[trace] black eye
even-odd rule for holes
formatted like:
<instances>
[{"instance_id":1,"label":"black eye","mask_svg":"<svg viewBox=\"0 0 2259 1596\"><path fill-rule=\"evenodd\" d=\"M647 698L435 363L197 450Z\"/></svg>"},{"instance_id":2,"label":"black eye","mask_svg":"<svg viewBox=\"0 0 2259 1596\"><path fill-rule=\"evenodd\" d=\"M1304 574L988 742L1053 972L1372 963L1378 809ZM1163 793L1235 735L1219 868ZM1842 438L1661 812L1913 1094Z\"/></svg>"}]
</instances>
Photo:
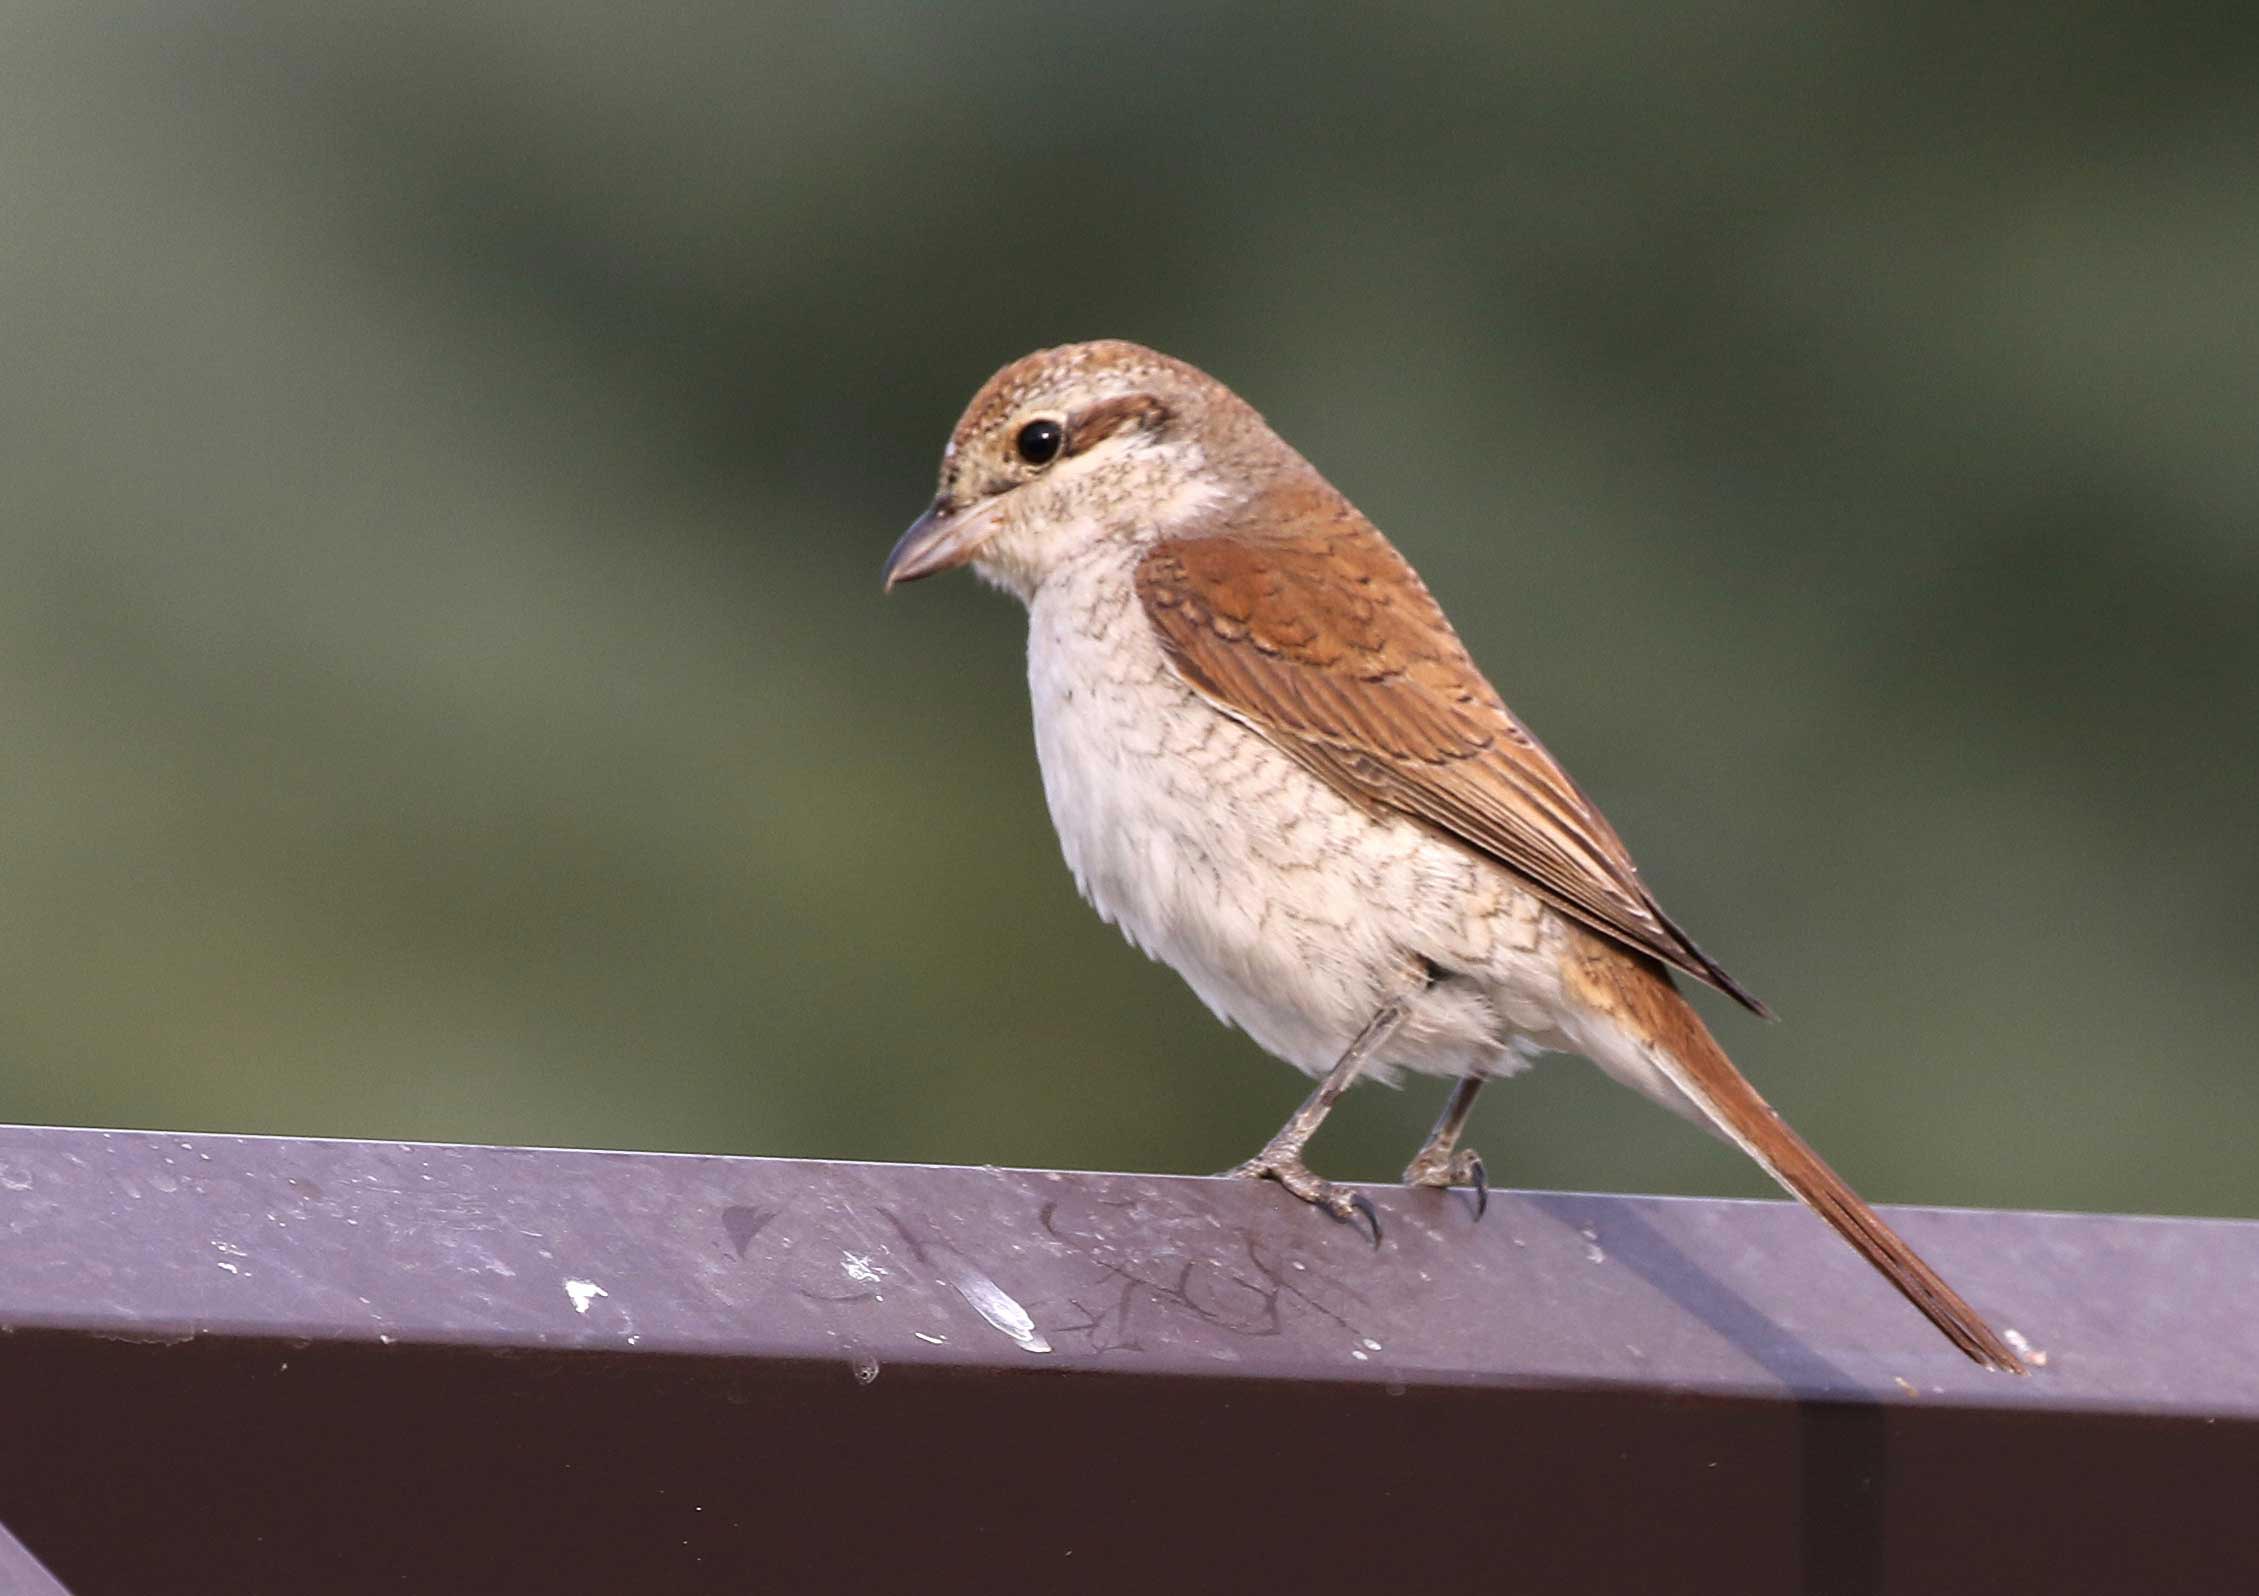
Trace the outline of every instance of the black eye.
<instances>
[{"instance_id":1,"label":"black eye","mask_svg":"<svg viewBox=\"0 0 2259 1596\"><path fill-rule=\"evenodd\" d=\"M1064 442L1063 428L1054 420L1039 419L1025 424L1016 435L1015 446L1020 457L1028 464L1039 467L1048 464L1059 454Z\"/></svg>"}]
</instances>

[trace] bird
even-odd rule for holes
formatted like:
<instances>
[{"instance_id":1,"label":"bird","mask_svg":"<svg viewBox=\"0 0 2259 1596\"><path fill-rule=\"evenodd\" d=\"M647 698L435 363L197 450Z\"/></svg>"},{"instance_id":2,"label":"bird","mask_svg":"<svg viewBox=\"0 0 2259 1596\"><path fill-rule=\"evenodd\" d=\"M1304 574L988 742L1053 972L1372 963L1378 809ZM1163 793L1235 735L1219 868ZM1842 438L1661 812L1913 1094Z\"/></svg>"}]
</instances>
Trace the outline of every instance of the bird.
<instances>
[{"instance_id":1,"label":"bird","mask_svg":"<svg viewBox=\"0 0 2259 1596\"><path fill-rule=\"evenodd\" d=\"M1711 986L1762 1017L1769 1011L1663 912L1609 821L1501 699L1418 574L1387 538L1232 389L1190 364L1127 340L1099 340L1043 349L1003 366L977 391L948 438L935 497L885 559L885 590L962 566L1025 603L1032 722L1046 805L1080 894L1137 947L1175 970L1216 1016L1319 1083L1265 1147L1230 1173L1271 1182L1380 1240L1381 1218L1367 1195L1313 1173L1304 1148L1349 1085L1406 1071L1452 1081L1441 1115L1402 1177L1410 1186L1469 1187L1478 1221L1489 1197L1485 1164L1460 1138L1479 1090L1545 1053L1568 1052L1734 1144L1830 1225L1963 1353L1987 1369L2027 1372L2003 1338L1812 1150L1735 1067L1678 985L1679 976Z\"/></svg>"}]
</instances>

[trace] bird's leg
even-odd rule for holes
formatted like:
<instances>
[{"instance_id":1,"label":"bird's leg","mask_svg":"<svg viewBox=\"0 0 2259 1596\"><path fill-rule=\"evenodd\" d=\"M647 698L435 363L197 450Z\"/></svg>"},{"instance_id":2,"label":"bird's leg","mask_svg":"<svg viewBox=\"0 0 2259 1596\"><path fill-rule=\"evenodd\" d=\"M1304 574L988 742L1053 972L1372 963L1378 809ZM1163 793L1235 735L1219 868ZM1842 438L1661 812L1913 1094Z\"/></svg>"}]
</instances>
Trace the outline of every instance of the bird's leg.
<instances>
[{"instance_id":1,"label":"bird's leg","mask_svg":"<svg viewBox=\"0 0 2259 1596\"><path fill-rule=\"evenodd\" d=\"M1455 1084L1429 1136L1402 1176L1405 1184L1448 1189L1459 1184L1473 1187L1476 1219L1480 1220L1487 1208L1487 1176L1481 1156L1472 1148L1454 1150L1485 1077L1477 1073L1462 1076Z\"/></svg>"},{"instance_id":2,"label":"bird's leg","mask_svg":"<svg viewBox=\"0 0 2259 1596\"><path fill-rule=\"evenodd\" d=\"M1242 1178L1275 1180L1298 1198L1319 1207L1343 1222L1365 1221L1370 1227L1375 1246L1380 1242L1380 1220L1369 1198L1316 1176L1304 1161L1303 1150L1343 1092L1351 1085L1362 1068L1393 1035L1408 1014L1408 1001L1397 997L1383 1006L1361 1031L1307 1099L1257 1155L1227 1173Z\"/></svg>"}]
</instances>

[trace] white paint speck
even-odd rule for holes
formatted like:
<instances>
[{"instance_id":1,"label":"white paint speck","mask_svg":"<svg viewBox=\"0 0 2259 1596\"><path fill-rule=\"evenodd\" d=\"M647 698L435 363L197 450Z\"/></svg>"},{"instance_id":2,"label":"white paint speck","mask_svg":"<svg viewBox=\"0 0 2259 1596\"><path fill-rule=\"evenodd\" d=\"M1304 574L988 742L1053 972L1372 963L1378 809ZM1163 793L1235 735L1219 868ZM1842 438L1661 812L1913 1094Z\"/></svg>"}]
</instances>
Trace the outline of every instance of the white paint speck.
<instances>
[{"instance_id":1,"label":"white paint speck","mask_svg":"<svg viewBox=\"0 0 2259 1596\"><path fill-rule=\"evenodd\" d=\"M1382 1344L1369 1337L1361 1339L1361 1344L1366 1350L1376 1352L1382 1350Z\"/></svg>"},{"instance_id":2,"label":"white paint speck","mask_svg":"<svg viewBox=\"0 0 2259 1596\"><path fill-rule=\"evenodd\" d=\"M1357 1361L1369 1361L1369 1356L1367 1352L1361 1349L1352 1349L1350 1354L1353 1359Z\"/></svg>"},{"instance_id":3,"label":"white paint speck","mask_svg":"<svg viewBox=\"0 0 2259 1596\"><path fill-rule=\"evenodd\" d=\"M241 1275L243 1272L239 1265L226 1260L216 1260L217 1266L231 1274Z\"/></svg>"},{"instance_id":4,"label":"white paint speck","mask_svg":"<svg viewBox=\"0 0 2259 1596\"><path fill-rule=\"evenodd\" d=\"M594 1299L610 1296L606 1290L592 1281L567 1279L563 1283L563 1288L577 1313L586 1316Z\"/></svg>"},{"instance_id":5,"label":"white paint speck","mask_svg":"<svg viewBox=\"0 0 2259 1596\"><path fill-rule=\"evenodd\" d=\"M964 1299L991 1325L1007 1334L1026 1351L1032 1353L1049 1353L1053 1348L1037 1330L1032 1319L1023 1307L983 1274L969 1269L951 1283Z\"/></svg>"},{"instance_id":6,"label":"white paint speck","mask_svg":"<svg viewBox=\"0 0 2259 1596\"><path fill-rule=\"evenodd\" d=\"M860 1255L842 1250L842 1272L852 1281L876 1284L885 1278L888 1271L882 1267L874 1265L870 1255Z\"/></svg>"},{"instance_id":7,"label":"white paint speck","mask_svg":"<svg viewBox=\"0 0 2259 1596\"><path fill-rule=\"evenodd\" d=\"M914 1333L917 1339L931 1345L946 1345L946 1336L919 1331Z\"/></svg>"},{"instance_id":8,"label":"white paint speck","mask_svg":"<svg viewBox=\"0 0 2259 1596\"><path fill-rule=\"evenodd\" d=\"M19 1192L31 1190L34 1182L27 1171L12 1165L0 1165L0 1190Z\"/></svg>"}]
</instances>

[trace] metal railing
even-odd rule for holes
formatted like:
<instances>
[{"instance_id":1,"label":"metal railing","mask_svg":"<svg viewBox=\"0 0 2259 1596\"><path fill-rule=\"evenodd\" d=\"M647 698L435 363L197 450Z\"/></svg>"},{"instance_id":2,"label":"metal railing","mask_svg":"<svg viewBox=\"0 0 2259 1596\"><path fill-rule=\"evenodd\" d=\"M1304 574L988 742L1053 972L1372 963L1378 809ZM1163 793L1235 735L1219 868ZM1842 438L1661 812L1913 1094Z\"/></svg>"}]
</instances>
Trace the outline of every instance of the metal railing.
<instances>
[{"instance_id":1,"label":"metal railing","mask_svg":"<svg viewBox=\"0 0 2259 1596\"><path fill-rule=\"evenodd\" d=\"M15 1582L0 1538L0 1591L264 1593L1055 1589L1078 1591L2259 1591L2259 1223L1896 1209L1893 1222L2039 1365L2024 1381L1970 1366L1814 1219L1790 1205L1498 1191L1479 1225L1465 1196L1374 1187L1387 1229L1379 1249L1271 1188L1211 1179L42 1129L0 1129L0 1518L62 1583Z\"/></svg>"}]
</instances>

